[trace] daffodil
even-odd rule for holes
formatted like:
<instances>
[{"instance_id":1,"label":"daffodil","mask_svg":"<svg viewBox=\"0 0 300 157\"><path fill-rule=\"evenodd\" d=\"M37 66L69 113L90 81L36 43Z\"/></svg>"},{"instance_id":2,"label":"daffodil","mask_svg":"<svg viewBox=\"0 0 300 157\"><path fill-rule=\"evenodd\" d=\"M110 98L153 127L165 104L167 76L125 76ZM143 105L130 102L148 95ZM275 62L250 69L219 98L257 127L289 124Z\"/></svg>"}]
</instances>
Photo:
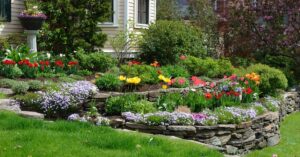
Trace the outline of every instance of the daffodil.
<instances>
[{"instance_id":1,"label":"daffodil","mask_svg":"<svg viewBox=\"0 0 300 157\"><path fill-rule=\"evenodd\" d=\"M127 83L132 84L136 84L136 85L140 83L141 82L141 78L137 77L132 77L134 78L127 78L126 81Z\"/></svg>"},{"instance_id":2,"label":"daffodil","mask_svg":"<svg viewBox=\"0 0 300 157\"><path fill-rule=\"evenodd\" d=\"M169 87L166 85L162 85L162 89L167 89Z\"/></svg>"}]
</instances>

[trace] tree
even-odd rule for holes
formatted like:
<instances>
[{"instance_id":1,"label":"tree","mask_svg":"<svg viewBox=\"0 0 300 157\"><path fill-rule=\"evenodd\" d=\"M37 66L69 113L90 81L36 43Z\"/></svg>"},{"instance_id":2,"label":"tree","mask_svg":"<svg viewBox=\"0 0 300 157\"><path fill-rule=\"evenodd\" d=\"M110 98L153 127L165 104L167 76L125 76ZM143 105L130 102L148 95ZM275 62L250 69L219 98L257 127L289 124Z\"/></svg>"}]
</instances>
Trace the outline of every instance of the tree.
<instances>
[{"instance_id":1,"label":"tree","mask_svg":"<svg viewBox=\"0 0 300 157\"><path fill-rule=\"evenodd\" d=\"M219 44L219 43L218 20L217 15L213 10L211 1L205 0L189 0L189 20L192 24L198 27L203 30L207 36L209 48L209 52L211 52L211 55L215 55L216 48ZM221 54L217 54L218 57Z\"/></svg>"},{"instance_id":2,"label":"tree","mask_svg":"<svg viewBox=\"0 0 300 157\"><path fill-rule=\"evenodd\" d=\"M177 0L157 0L157 20L180 20L181 18L181 13L178 5Z\"/></svg>"},{"instance_id":3,"label":"tree","mask_svg":"<svg viewBox=\"0 0 300 157\"><path fill-rule=\"evenodd\" d=\"M105 34L102 33L98 25L99 23L104 21L109 17L111 13L109 0L101 0L103 1L95 0L41 0L40 5L41 9L48 17L42 29L40 34L39 45L41 49L49 51L53 51L59 53L69 53L79 48L82 48L88 51L93 51L95 47L102 48L107 38Z\"/></svg>"},{"instance_id":4,"label":"tree","mask_svg":"<svg viewBox=\"0 0 300 157\"><path fill-rule=\"evenodd\" d=\"M299 69L300 63L300 21L299 11L300 5L300 0L262 0L255 3L250 0L233 0L229 7L230 13L228 17L228 31L226 35L226 44L230 51L229 55L236 55L252 57L261 62L270 64L272 66L278 67L286 71L285 75L293 75L293 71Z\"/></svg>"}]
</instances>

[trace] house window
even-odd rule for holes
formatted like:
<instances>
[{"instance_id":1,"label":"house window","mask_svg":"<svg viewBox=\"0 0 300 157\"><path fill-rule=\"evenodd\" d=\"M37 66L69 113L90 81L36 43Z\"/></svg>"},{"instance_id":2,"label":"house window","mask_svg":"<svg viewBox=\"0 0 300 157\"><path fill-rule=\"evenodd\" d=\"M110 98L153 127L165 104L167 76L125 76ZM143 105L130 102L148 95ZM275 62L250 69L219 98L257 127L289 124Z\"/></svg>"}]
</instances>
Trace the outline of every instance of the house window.
<instances>
[{"instance_id":1,"label":"house window","mask_svg":"<svg viewBox=\"0 0 300 157\"><path fill-rule=\"evenodd\" d=\"M105 27L109 27L113 26L113 27L118 25L118 0L106 0L109 2L111 13L109 17L106 17L108 18L104 21L106 22L101 23L101 26Z\"/></svg>"},{"instance_id":2,"label":"house window","mask_svg":"<svg viewBox=\"0 0 300 157\"><path fill-rule=\"evenodd\" d=\"M138 24L149 24L149 0L138 0L138 4L137 11L138 9L137 18Z\"/></svg>"},{"instance_id":3,"label":"house window","mask_svg":"<svg viewBox=\"0 0 300 157\"><path fill-rule=\"evenodd\" d=\"M0 21L9 22L11 21L11 0L1 0L0 3Z\"/></svg>"}]
</instances>

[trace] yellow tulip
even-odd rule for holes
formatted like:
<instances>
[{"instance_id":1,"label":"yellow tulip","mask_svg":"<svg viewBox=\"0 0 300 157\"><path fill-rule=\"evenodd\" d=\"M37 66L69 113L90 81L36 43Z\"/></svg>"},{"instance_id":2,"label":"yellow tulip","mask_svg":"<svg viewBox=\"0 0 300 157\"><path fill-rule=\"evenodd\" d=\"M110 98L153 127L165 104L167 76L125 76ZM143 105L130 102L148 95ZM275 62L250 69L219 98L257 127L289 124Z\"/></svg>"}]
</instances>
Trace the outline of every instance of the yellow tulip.
<instances>
[{"instance_id":1,"label":"yellow tulip","mask_svg":"<svg viewBox=\"0 0 300 157\"><path fill-rule=\"evenodd\" d=\"M163 75L159 75L158 77L161 81L162 80L165 78Z\"/></svg>"},{"instance_id":2,"label":"yellow tulip","mask_svg":"<svg viewBox=\"0 0 300 157\"><path fill-rule=\"evenodd\" d=\"M167 89L169 87L166 85L162 85L162 89Z\"/></svg>"},{"instance_id":3,"label":"yellow tulip","mask_svg":"<svg viewBox=\"0 0 300 157\"><path fill-rule=\"evenodd\" d=\"M119 80L124 81L126 80L126 77L122 75L120 75L119 78Z\"/></svg>"}]
</instances>

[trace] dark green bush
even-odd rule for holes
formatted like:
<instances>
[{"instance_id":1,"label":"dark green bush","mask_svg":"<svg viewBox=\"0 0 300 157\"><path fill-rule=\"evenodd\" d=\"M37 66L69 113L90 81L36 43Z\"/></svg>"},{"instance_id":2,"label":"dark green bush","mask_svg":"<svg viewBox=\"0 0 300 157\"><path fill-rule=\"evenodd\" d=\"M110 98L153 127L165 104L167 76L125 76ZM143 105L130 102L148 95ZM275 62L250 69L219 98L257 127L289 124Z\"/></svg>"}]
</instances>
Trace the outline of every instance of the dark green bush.
<instances>
[{"instance_id":1,"label":"dark green bush","mask_svg":"<svg viewBox=\"0 0 300 157\"><path fill-rule=\"evenodd\" d=\"M156 23L151 25L149 29L145 29L142 42L141 40L140 46L142 53L140 57L144 61L150 63L156 60L163 65L176 63L179 59L180 55L184 54L196 56L200 57L204 57L207 55L207 51L205 47L203 35L198 29L192 26L179 21L157 21Z\"/></svg>"},{"instance_id":2,"label":"dark green bush","mask_svg":"<svg viewBox=\"0 0 300 157\"><path fill-rule=\"evenodd\" d=\"M16 82L16 83L12 85L12 89L15 94L24 94L29 90L29 86L27 82L21 81L20 81Z\"/></svg>"},{"instance_id":3,"label":"dark green bush","mask_svg":"<svg viewBox=\"0 0 300 157\"><path fill-rule=\"evenodd\" d=\"M169 65L161 67L161 70L164 76L175 77L182 77L189 78L190 76L189 72L183 67L179 65Z\"/></svg>"},{"instance_id":4,"label":"dark green bush","mask_svg":"<svg viewBox=\"0 0 300 157\"><path fill-rule=\"evenodd\" d=\"M119 80L118 76L117 76L114 74L106 73L108 74L105 74L96 80L96 86L101 90L115 90L119 89L122 84L123 83Z\"/></svg>"},{"instance_id":5,"label":"dark green bush","mask_svg":"<svg viewBox=\"0 0 300 157\"><path fill-rule=\"evenodd\" d=\"M104 72L115 66L116 66L117 62L111 55L103 53L103 52L86 53L83 51L78 51L76 54L76 56L79 61L80 66L85 69L93 71Z\"/></svg>"},{"instance_id":6,"label":"dark green bush","mask_svg":"<svg viewBox=\"0 0 300 157\"><path fill-rule=\"evenodd\" d=\"M270 67L270 66L262 64L254 64L256 65L252 65L246 69L248 73L254 72L260 75L261 80L259 86L260 91L262 91L264 95L270 94L272 95L276 94L276 89L286 89L288 86L288 81L286 77L283 72L278 69Z\"/></svg>"},{"instance_id":7,"label":"dark green bush","mask_svg":"<svg viewBox=\"0 0 300 157\"><path fill-rule=\"evenodd\" d=\"M182 65L189 71L191 75L201 76L203 75L209 77L221 77L225 75L231 75L233 72L233 68L230 61L225 59L217 59L207 58L203 59L191 56L189 56L184 60L182 61Z\"/></svg>"},{"instance_id":8,"label":"dark green bush","mask_svg":"<svg viewBox=\"0 0 300 157\"><path fill-rule=\"evenodd\" d=\"M42 90L44 87L44 85L41 81L37 80L30 80L29 82L28 80L29 90L34 91Z\"/></svg>"},{"instance_id":9,"label":"dark green bush","mask_svg":"<svg viewBox=\"0 0 300 157\"><path fill-rule=\"evenodd\" d=\"M101 27L98 27L99 23L104 21L110 16L111 12L111 7L109 3L111 1L103 0L105 1L91 0L53 0L49 1L44 0L37 4L41 5L39 7L48 17L41 31L39 39L39 48L46 51L52 51L55 53L65 53L70 54L79 47L91 51L98 47L103 47L106 40L106 34L101 32Z\"/></svg>"},{"instance_id":10,"label":"dark green bush","mask_svg":"<svg viewBox=\"0 0 300 157\"><path fill-rule=\"evenodd\" d=\"M22 76L23 74L22 70L17 66L6 66L4 65L0 67L1 68L0 71L0 75L1 75L7 78L18 78Z\"/></svg>"},{"instance_id":11,"label":"dark green bush","mask_svg":"<svg viewBox=\"0 0 300 157\"><path fill-rule=\"evenodd\" d=\"M128 94L126 95L114 97L109 98L106 102L105 110L107 114L112 115L121 115L122 112L130 111L131 107L130 106L134 103L140 100L140 96L133 94Z\"/></svg>"}]
</instances>

